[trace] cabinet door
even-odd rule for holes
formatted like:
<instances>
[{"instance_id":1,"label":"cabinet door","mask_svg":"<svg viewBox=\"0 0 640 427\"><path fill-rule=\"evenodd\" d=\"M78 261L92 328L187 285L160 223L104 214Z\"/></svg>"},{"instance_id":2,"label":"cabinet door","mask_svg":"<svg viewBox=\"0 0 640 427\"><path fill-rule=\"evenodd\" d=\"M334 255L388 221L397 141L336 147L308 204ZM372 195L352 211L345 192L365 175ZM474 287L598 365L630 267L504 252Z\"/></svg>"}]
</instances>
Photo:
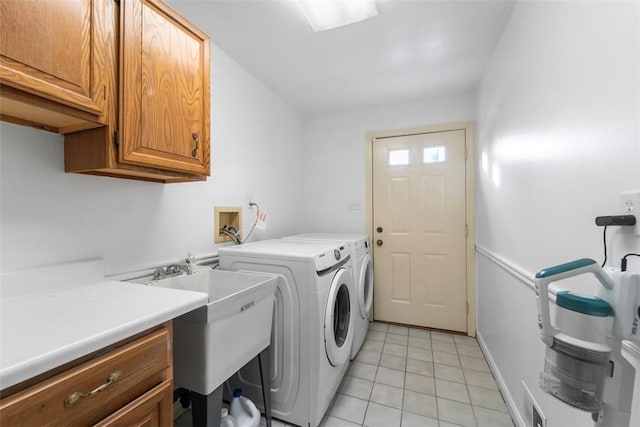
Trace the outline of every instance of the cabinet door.
<instances>
[{"instance_id":1,"label":"cabinet door","mask_svg":"<svg viewBox=\"0 0 640 427\"><path fill-rule=\"evenodd\" d=\"M98 116L103 113L105 103L103 67L104 53L104 6L102 0L51 0L43 1L1 0L0 5L0 72L0 82L5 85L94 114Z\"/></svg>"},{"instance_id":2,"label":"cabinet door","mask_svg":"<svg viewBox=\"0 0 640 427\"><path fill-rule=\"evenodd\" d=\"M173 425L173 404L172 381L166 381L99 423L94 427L161 427Z\"/></svg>"},{"instance_id":3,"label":"cabinet door","mask_svg":"<svg viewBox=\"0 0 640 427\"><path fill-rule=\"evenodd\" d=\"M209 90L210 83L209 38L159 0L127 0L122 3L121 11L120 118L120 144L119 157L121 162L209 176Z\"/></svg>"}]
</instances>

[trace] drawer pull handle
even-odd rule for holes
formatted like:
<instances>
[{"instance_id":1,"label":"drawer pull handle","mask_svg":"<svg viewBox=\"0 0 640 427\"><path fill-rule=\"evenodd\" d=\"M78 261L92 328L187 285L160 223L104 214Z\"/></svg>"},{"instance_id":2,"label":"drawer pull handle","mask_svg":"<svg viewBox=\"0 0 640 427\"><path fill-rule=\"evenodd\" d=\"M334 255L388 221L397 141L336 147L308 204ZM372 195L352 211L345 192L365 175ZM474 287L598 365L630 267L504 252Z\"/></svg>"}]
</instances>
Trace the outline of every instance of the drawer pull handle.
<instances>
[{"instance_id":1,"label":"drawer pull handle","mask_svg":"<svg viewBox=\"0 0 640 427\"><path fill-rule=\"evenodd\" d=\"M197 153L199 145L199 136L197 132L193 132L192 134L192 138L195 144L195 146L192 151L191 154L194 159L197 155Z\"/></svg>"},{"instance_id":2,"label":"drawer pull handle","mask_svg":"<svg viewBox=\"0 0 640 427\"><path fill-rule=\"evenodd\" d=\"M121 370L111 373L106 383L87 393L79 392L75 392L67 397L64 403L66 407L70 407L74 405L78 401L82 398L86 398L103 391L112 384L118 381L122 374Z\"/></svg>"}]
</instances>

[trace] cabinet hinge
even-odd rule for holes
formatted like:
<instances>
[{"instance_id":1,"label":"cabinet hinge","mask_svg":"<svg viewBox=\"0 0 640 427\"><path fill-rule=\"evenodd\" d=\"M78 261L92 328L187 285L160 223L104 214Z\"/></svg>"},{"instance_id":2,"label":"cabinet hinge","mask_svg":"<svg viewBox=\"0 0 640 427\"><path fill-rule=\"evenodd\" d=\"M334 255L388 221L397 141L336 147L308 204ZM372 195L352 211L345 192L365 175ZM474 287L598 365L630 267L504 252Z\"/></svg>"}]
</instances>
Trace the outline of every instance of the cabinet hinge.
<instances>
[{"instance_id":1,"label":"cabinet hinge","mask_svg":"<svg viewBox=\"0 0 640 427\"><path fill-rule=\"evenodd\" d=\"M468 224L465 224L465 237L468 237L469 228Z\"/></svg>"},{"instance_id":2,"label":"cabinet hinge","mask_svg":"<svg viewBox=\"0 0 640 427\"><path fill-rule=\"evenodd\" d=\"M470 303L466 302L466 313L468 316L469 312L469 304Z\"/></svg>"},{"instance_id":3,"label":"cabinet hinge","mask_svg":"<svg viewBox=\"0 0 640 427\"><path fill-rule=\"evenodd\" d=\"M115 129L113 138L114 144L116 147L117 149L119 146L119 131Z\"/></svg>"},{"instance_id":4,"label":"cabinet hinge","mask_svg":"<svg viewBox=\"0 0 640 427\"><path fill-rule=\"evenodd\" d=\"M104 85L103 88L103 99L106 100L107 96L106 85Z\"/></svg>"},{"instance_id":5,"label":"cabinet hinge","mask_svg":"<svg viewBox=\"0 0 640 427\"><path fill-rule=\"evenodd\" d=\"M464 156L465 160L469 159L468 158L468 148L466 144L465 143Z\"/></svg>"}]
</instances>

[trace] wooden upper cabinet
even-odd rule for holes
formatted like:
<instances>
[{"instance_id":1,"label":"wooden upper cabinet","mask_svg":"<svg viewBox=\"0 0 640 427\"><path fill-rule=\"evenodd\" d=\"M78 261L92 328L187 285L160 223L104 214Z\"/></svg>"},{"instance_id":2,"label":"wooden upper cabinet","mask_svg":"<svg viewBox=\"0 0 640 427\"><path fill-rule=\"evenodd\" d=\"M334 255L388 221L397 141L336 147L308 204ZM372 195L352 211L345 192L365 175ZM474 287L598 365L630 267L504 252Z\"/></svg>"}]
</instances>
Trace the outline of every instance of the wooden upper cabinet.
<instances>
[{"instance_id":1,"label":"wooden upper cabinet","mask_svg":"<svg viewBox=\"0 0 640 427\"><path fill-rule=\"evenodd\" d=\"M25 124L41 123L39 127L63 133L72 130L94 127L104 122L107 100L104 59L107 40L103 0L51 0L43 1L1 0L0 5L0 77L1 90L0 111L4 120Z\"/></svg>"},{"instance_id":2,"label":"wooden upper cabinet","mask_svg":"<svg viewBox=\"0 0 640 427\"><path fill-rule=\"evenodd\" d=\"M163 182L203 181L210 173L210 38L183 18L161 0L0 0L0 119L65 134L65 171L88 174Z\"/></svg>"},{"instance_id":3,"label":"wooden upper cabinet","mask_svg":"<svg viewBox=\"0 0 640 427\"><path fill-rule=\"evenodd\" d=\"M180 16L164 3L156 0L126 0L121 6L120 87L120 141L119 162L144 166L159 167L164 169L201 175L209 175L209 137L210 69L209 37Z\"/></svg>"},{"instance_id":4,"label":"wooden upper cabinet","mask_svg":"<svg viewBox=\"0 0 640 427\"><path fill-rule=\"evenodd\" d=\"M205 180L210 173L210 122L209 115L210 93L210 67L209 38L160 0L121 0L120 5L112 1L105 1L106 22L119 36L119 43L109 45L105 61L107 65L107 97L118 100L107 107L108 126L71 133L65 136L65 171L79 173L168 183Z\"/></svg>"}]
</instances>

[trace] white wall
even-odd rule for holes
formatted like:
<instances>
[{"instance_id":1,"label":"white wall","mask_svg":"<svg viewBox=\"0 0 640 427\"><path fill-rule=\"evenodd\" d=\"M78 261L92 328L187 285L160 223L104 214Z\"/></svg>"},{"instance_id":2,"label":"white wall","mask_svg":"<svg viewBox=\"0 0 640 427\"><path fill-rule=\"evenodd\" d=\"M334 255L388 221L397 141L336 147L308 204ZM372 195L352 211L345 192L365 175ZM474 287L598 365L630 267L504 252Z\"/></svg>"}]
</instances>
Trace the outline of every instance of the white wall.
<instances>
[{"instance_id":1,"label":"white wall","mask_svg":"<svg viewBox=\"0 0 640 427\"><path fill-rule=\"evenodd\" d=\"M303 225L299 232L331 232L366 233L366 166L365 136L369 131L400 130L415 127L460 121L473 120L475 116L475 99L473 94L460 94L446 97L429 99L414 102L341 111L308 117L304 121L304 135L305 145L303 162L305 190L305 215ZM348 201L359 201L363 208L358 211L348 211Z\"/></svg>"},{"instance_id":2,"label":"white wall","mask_svg":"<svg viewBox=\"0 0 640 427\"><path fill-rule=\"evenodd\" d=\"M289 178L300 174L301 164L289 160L302 157L301 117L222 51L212 44L212 144L211 177L205 182L167 185L63 173L63 138L57 135L8 124L0 124L0 272L91 257L105 258L107 274L114 274L183 259L188 248L198 256L215 253L213 218L214 206L247 206L248 195L270 215L266 232L255 231L254 238L258 240L295 232L300 216L296 202L302 194L302 181ZM254 212L245 209L243 215L245 232L250 228Z\"/></svg>"},{"instance_id":3,"label":"white wall","mask_svg":"<svg viewBox=\"0 0 640 427\"><path fill-rule=\"evenodd\" d=\"M590 417L542 393L538 386L538 374L543 365L544 348L540 340L536 323L536 304L531 275L542 268L583 257L603 261L602 230L594 225L594 216L619 213L620 192L640 189L640 57L640 5L636 2L518 2L494 53L478 93L477 187L476 191L477 223L478 328L520 417L524 416L522 379L534 394L551 426L591 425ZM623 253L640 251L640 238L611 227L609 234L609 263L617 266ZM501 268L487 253L505 259L507 269ZM524 273L523 280L517 280L518 273L508 273L509 266ZM630 269L640 272L640 263L635 260ZM486 156L487 171L483 170L482 153Z\"/></svg>"}]
</instances>

